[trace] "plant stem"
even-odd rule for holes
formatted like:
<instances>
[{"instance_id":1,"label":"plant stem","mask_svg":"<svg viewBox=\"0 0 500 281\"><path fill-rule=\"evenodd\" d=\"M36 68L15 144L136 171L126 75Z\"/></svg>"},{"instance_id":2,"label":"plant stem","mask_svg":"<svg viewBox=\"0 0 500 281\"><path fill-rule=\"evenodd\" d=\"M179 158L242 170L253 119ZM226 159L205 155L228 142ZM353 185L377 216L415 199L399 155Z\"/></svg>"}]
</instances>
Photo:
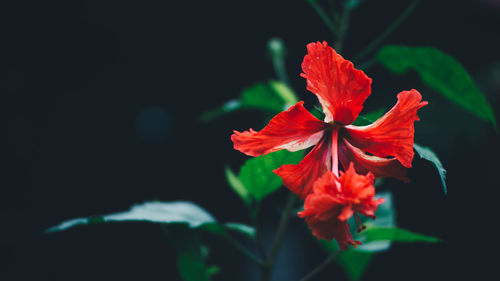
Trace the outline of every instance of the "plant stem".
<instances>
[{"instance_id":1,"label":"plant stem","mask_svg":"<svg viewBox=\"0 0 500 281\"><path fill-rule=\"evenodd\" d=\"M285 231L287 227L293 207L297 199L296 194L290 193L287 200L285 207L281 215L280 221L278 227L270 252L264 267L262 277L262 281L269 281L275 264L276 258L284 238Z\"/></svg>"},{"instance_id":2,"label":"plant stem","mask_svg":"<svg viewBox=\"0 0 500 281\"><path fill-rule=\"evenodd\" d=\"M308 274L299 281L306 281L310 280L319 273L327 266L333 261L334 261L337 256L339 255L340 251L338 251L330 255L319 265Z\"/></svg>"},{"instance_id":3,"label":"plant stem","mask_svg":"<svg viewBox=\"0 0 500 281\"><path fill-rule=\"evenodd\" d=\"M358 62L363 59L367 55L378 47L380 43L382 43L400 24L412 13L419 4L420 0L414 0L398 18L382 33L364 49L354 58L354 61Z\"/></svg>"},{"instance_id":4,"label":"plant stem","mask_svg":"<svg viewBox=\"0 0 500 281\"><path fill-rule=\"evenodd\" d=\"M352 8L351 6L346 4L343 9L338 30L337 38L335 42L334 47L337 53L340 53L342 49L346 33L348 28L350 17L350 15Z\"/></svg>"},{"instance_id":5,"label":"plant stem","mask_svg":"<svg viewBox=\"0 0 500 281\"><path fill-rule=\"evenodd\" d=\"M244 246L232 238L233 237L228 236L227 238L231 245L232 245L239 251L249 259L249 260L262 267L264 266L264 264L263 260L257 257L257 256Z\"/></svg>"},{"instance_id":6,"label":"plant stem","mask_svg":"<svg viewBox=\"0 0 500 281\"><path fill-rule=\"evenodd\" d=\"M333 34L335 36L337 36L337 30L335 26L328 16L321 7L316 1L317 0L308 0L309 3L322 20L328 28Z\"/></svg>"},{"instance_id":7,"label":"plant stem","mask_svg":"<svg viewBox=\"0 0 500 281\"><path fill-rule=\"evenodd\" d=\"M260 212L256 211L256 215L252 218L254 227L256 230L256 232L257 246L261 255L262 259L267 260L267 254L264 245L262 237L262 232L258 218L258 213ZM260 202L256 207L258 211L260 209Z\"/></svg>"}]
</instances>

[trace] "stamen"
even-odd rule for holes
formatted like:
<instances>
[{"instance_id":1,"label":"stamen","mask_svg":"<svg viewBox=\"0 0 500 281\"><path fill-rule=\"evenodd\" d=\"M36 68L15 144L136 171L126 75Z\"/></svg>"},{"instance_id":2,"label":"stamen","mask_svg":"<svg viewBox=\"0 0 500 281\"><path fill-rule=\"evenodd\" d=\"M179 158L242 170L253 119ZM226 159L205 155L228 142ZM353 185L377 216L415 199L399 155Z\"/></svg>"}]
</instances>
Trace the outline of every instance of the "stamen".
<instances>
[{"instance_id":1,"label":"stamen","mask_svg":"<svg viewBox=\"0 0 500 281\"><path fill-rule=\"evenodd\" d=\"M357 231L358 233L365 229L366 229L366 227L363 223L361 219L358 214L358 213L355 212L354 214L354 218L357 229Z\"/></svg>"}]
</instances>

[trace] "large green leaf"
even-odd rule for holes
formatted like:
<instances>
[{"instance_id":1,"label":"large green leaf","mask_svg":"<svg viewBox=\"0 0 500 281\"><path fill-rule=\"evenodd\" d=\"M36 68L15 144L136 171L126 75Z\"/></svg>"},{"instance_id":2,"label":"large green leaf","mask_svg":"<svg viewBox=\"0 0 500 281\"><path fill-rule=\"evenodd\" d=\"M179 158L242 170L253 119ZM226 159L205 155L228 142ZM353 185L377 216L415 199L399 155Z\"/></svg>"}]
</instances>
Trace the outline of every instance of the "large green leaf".
<instances>
[{"instance_id":1,"label":"large green leaf","mask_svg":"<svg viewBox=\"0 0 500 281\"><path fill-rule=\"evenodd\" d=\"M269 194L278 189L282 184L281 178L272 172L273 170L285 164L298 164L302 158L303 154L300 152L290 152L285 150L281 150L263 156L252 158L246 161L242 167L239 174L239 178L248 192L255 200L260 201Z\"/></svg>"},{"instance_id":2,"label":"large green leaf","mask_svg":"<svg viewBox=\"0 0 500 281\"><path fill-rule=\"evenodd\" d=\"M71 219L63 222L46 230L45 233L51 233L61 231L80 226L95 224L126 222L144 222L164 224L176 224L184 225L192 229L199 229L217 235L224 236L228 236L227 229L241 232L247 236L254 228L239 223L239 227L231 226L225 226L217 222L213 216L205 210L192 202L184 201L162 202L154 201L135 205L127 211L105 215L80 218Z\"/></svg>"},{"instance_id":3,"label":"large green leaf","mask_svg":"<svg viewBox=\"0 0 500 281\"><path fill-rule=\"evenodd\" d=\"M438 171L444 191L444 194L447 194L446 175L446 170L444 169L442 164L436 154L429 148L421 146L415 143L414 144L414 148L415 150L421 158L430 161L435 167Z\"/></svg>"},{"instance_id":4,"label":"large green leaf","mask_svg":"<svg viewBox=\"0 0 500 281\"><path fill-rule=\"evenodd\" d=\"M215 109L206 112L201 115L201 120L207 122L234 111L242 109L257 109L269 113L276 114L282 111L287 107L296 103L298 100L292 89L282 82L276 81L271 81L266 83L257 83L247 88L242 91L239 99L235 99L227 102L223 105Z\"/></svg>"},{"instance_id":5,"label":"large green leaf","mask_svg":"<svg viewBox=\"0 0 500 281\"><path fill-rule=\"evenodd\" d=\"M417 72L425 84L442 94L447 98L485 121L490 121L497 128L496 121L492 107L488 103L486 99L465 69L459 62L452 57L433 47L412 47L396 45L389 45L380 49L376 56L376 60L391 71L397 74L402 74L411 69Z\"/></svg>"},{"instance_id":6,"label":"large green leaf","mask_svg":"<svg viewBox=\"0 0 500 281\"><path fill-rule=\"evenodd\" d=\"M185 224L191 228L197 228L206 225L217 224L216 220L206 211L194 203L185 201L163 202L157 202L153 201L135 205L131 207L128 211L99 216L72 219L50 228L46 232L51 232L62 231L76 226L101 223L116 222L147 222L169 224L176 223Z\"/></svg>"},{"instance_id":7,"label":"large green leaf","mask_svg":"<svg viewBox=\"0 0 500 281\"><path fill-rule=\"evenodd\" d=\"M442 241L438 238L421 234L414 233L410 231L396 227L379 227L367 224L367 229L360 234L360 240L367 242L380 241L403 242L423 242L432 243L438 242Z\"/></svg>"}]
</instances>

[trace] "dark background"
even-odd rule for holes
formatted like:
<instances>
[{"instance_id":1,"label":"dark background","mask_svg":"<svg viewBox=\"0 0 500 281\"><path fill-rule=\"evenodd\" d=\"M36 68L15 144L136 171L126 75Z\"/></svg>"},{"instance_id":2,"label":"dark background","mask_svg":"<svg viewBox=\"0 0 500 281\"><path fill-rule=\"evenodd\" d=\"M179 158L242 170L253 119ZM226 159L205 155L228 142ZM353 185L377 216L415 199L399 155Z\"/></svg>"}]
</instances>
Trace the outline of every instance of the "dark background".
<instances>
[{"instance_id":1,"label":"dark background","mask_svg":"<svg viewBox=\"0 0 500 281\"><path fill-rule=\"evenodd\" d=\"M66 219L126 210L130 205L150 200L190 200L204 207L220 220L249 222L243 204L225 183L223 166L229 163L235 171L247 157L233 149L229 136L232 130L259 129L264 125L261 113L249 111L233 114L210 123L199 123L199 114L237 96L243 87L275 77L266 53L266 42L270 37L281 36L288 48L287 66L293 86L309 108L316 102L314 96L305 90L305 81L298 76L307 43L319 40L332 41L330 33L305 1L10 1L0 5L1 58L0 63L0 197L0 280L178 280L175 264L175 250L163 237L158 225L130 224L88 227L52 235L40 235L43 230ZM409 185L389 180L387 185L394 192L399 225L413 231L440 237L447 242L439 244L395 244L390 251L378 255L367 270L365 280L450 280L454 278L495 279L500 265L497 200L500 186L497 179L500 139L491 126L457 107L421 84L417 75L393 76L378 65L366 71L374 79L372 95L366 102L367 110L393 106L398 91L417 87L430 104L419 113L421 120L416 126L416 141L435 150L448 170L449 195L444 196L435 170L426 162L415 157ZM498 113L500 108L500 62L499 49L500 7L493 1L425 1L389 39L386 43L435 46L457 58L471 74ZM382 31L409 5L410 1L365 1L353 14L343 54L349 60ZM298 280L322 260L325 256L299 219L294 219L287 235L274 280ZM203 237L212 249L209 262L223 268L214 280L257 280L256 268L235 251L214 237ZM263 217L265 241L270 242L286 193L283 188L265 201ZM332 264L316 280L346 280L341 269Z\"/></svg>"}]
</instances>

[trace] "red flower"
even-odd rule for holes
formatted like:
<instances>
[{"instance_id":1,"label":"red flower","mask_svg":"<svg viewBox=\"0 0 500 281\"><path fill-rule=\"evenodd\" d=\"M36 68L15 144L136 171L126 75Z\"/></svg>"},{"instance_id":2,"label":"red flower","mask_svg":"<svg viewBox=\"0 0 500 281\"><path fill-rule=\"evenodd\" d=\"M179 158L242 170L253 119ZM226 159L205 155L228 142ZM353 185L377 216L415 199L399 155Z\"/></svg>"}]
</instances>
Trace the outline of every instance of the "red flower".
<instances>
[{"instance_id":1,"label":"red flower","mask_svg":"<svg viewBox=\"0 0 500 281\"><path fill-rule=\"evenodd\" d=\"M393 177L407 182L406 168L410 168L413 157L414 121L418 120L417 110L428 103L421 101L421 95L417 90L403 91L397 95L398 101L392 109L371 125L359 127L350 125L357 117L371 91L371 80L362 71L355 69L350 61L344 59L324 42L307 44L308 53L303 59L301 76L307 79L307 89L317 95L325 114L325 121L319 120L306 110L302 101L275 116L264 129L258 132L251 129L243 132L235 131L231 138L234 144L234 148L250 156L261 156L282 149L295 151L315 146L298 165L285 165L273 171L281 177L286 187L303 199L312 191L313 182L330 169L337 175L339 159L345 169L353 162L357 173L365 174L370 171L377 177Z\"/></svg>"},{"instance_id":2,"label":"red flower","mask_svg":"<svg viewBox=\"0 0 500 281\"><path fill-rule=\"evenodd\" d=\"M365 176L355 173L352 161L345 173L340 172L340 178L331 172L327 172L320 177L314 184L312 193L308 195L305 201L304 210L298 213L298 216L305 219L315 236L319 239L326 239L330 241L333 237L336 239L341 249L346 249L350 245L357 245L362 243L353 240L347 220L353 215L359 232L364 228L358 214L361 214L375 219L374 213L378 205L384 202L383 198L374 200L375 190L373 183L375 178L373 174L369 173Z\"/></svg>"}]
</instances>

